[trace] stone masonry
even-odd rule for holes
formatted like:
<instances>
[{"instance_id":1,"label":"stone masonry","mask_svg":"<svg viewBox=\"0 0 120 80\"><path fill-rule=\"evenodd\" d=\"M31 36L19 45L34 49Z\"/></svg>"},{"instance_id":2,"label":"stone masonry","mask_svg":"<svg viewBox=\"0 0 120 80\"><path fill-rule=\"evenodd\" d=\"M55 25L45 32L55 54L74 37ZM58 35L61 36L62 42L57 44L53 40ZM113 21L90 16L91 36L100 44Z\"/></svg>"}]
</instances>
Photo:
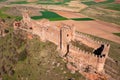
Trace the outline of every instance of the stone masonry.
<instances>
[{"instance_id":1,"label":"stone masonry","mask_svg":"<svg viewBox=\"0 0 120 80\"><path fill-rule=\"evenodd\" d=\"M107 77L104 72L104 67L107 56L108 58L108 54L110 46L111 45L98 41L96 41L92 39L86 35L79 33L75 31L75 27L72 25L64 24L62 23L58 24L54 24L49 21L50 20L44 19L38 21L32 20L29 16L27 12L23 12L23 19L20 21L16 21L13 23L14 27L15 30L20 29L24 30L34 35L35 35L39 36L41 41L45 41L44 42L48 40L48 41L52 42L58 46L58 50L60 51L60 56L64 58L67 63L66 64L67 68L73 73L75 73L77 71L79 72L87 78L91 80L99 80ZM75 40L79 41L84 44L92 48L94 48L94 51L92 52L88 52L72 45L71 42L71 41L75 41Z\"/></svg>"}]
</instances>

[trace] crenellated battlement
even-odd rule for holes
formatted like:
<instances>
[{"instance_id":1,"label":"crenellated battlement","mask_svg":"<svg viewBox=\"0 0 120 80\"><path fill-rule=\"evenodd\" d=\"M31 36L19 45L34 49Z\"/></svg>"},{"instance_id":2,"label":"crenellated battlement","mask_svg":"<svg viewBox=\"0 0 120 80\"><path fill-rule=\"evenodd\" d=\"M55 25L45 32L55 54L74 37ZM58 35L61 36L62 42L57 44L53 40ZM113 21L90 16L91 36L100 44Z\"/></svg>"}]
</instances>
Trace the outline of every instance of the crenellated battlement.
<instances>
[{"instance_id":1,"label":"crenellated battlement","mask_svg":"<svg viewBox=\"0 0 120 80\"><path fill-rule=\"evenodd\" d=\"M93 54L95 53L88 52L84 50L79 49L79 48L72 45L70 45L70 53L68 55L69 59L68 57L68 62L73 62L74 63L76 67L78 67L79 70L81 70L82 66L77 65L79 64L84 65L88 65L93 67L97 72L102 72L103 70L104 65L106 58L106 56L100 56ZM109 47L108 45L107 48L106 46L102 53L103 55L104 51L106 51L106 48L108 51Z\"/></svg>"},{"instance_id":2,"label":"crenellated battlement","mask_svg":"<svg viewBox=\"0 0 120 80\"><path fill-rule=\"evenodd\" d=\"M100 58L101 59L106 57L104 56L98 56L93 53L94 52L90 52L83 50L82 50L79 48L72 45L70 45L70 51L73 52L77 53L74 55L78 55L77 54L82 56L88 56L92 58L92 59L96 59ZM86 59L86 58L85 57L85 59Z\"/></svg>"},{"instance_id":3,"label":"crenellated battlement","mask_svg":"<svg viewBox=\"0 0 120 80\"><path fill-rule=\"evenodd\" d=\"M94 39L94 38L89 36L89 35L78 32L75 32L75 39L79 41L80 41L86 45L89 45L87 46L91 47L95 49L98 48L101 44L106 45L109 43L101 41Z\"/></svg>"}]
</instances>

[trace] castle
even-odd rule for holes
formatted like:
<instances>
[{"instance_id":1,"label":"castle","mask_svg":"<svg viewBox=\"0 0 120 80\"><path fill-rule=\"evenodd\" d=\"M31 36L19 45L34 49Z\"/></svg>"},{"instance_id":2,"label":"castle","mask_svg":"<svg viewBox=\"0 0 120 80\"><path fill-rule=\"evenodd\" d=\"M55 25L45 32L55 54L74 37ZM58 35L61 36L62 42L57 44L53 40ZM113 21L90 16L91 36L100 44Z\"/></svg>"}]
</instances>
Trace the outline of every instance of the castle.
<instances>
[{"instance_id":1,"label":"castle","mask_svg":"<svg viewBox=\"0 0 120 80\"><path fill-rule=\"evenodd\" d=\"M64 58L66 61L67 62L66 65L69 70L71 70L72 73L75 73L77 71L79 72L87 78L91 80L101 80L98 78L103 78L105 77L104 72L104 67L107 56L108 58L108 54L110 46L111 45L98 41L97 41L93 39L87 35L84 34L79 32L76 32L74 25L69 25L61 23L60 24L56 24L52 23L48 20L47 19L43 19L38 21L33 20L29 17L28 13L25 12L21 15L23 15L23 19L20 21L16 21L13 23L14 27L15 30L20 29L28 32L34 35L35 35L39 36L41 41L45 41L44 42L48 40L48 41L52 42L58 46L58 48L57 48L60 52L60 56ZM78 47L77 47L72 44L71 45L71 41L78 41L83 44L94 49L92 52L87 52L89 51L82 50Z\"/></svg>"}]
</instances>

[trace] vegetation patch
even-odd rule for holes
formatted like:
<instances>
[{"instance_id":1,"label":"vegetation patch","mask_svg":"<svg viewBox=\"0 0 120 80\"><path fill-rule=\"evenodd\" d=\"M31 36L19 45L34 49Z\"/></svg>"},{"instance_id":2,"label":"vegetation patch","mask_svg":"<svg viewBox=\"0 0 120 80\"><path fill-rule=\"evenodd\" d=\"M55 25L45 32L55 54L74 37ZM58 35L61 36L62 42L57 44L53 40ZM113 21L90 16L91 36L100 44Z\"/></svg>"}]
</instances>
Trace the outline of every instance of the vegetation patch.
<instances>
[{"instance_id":1,"label":"vegetation patch","mask_svg":"<svg viewBox=\"0 0 120 80\"><path fill-rule=\"evenodd\" d=\"M8 7L4 7L0 9L0 18L6 18L10 15L4 13L5 10L10 9Z\"/></svg>"},{"instance_id":2,"label":"vegetation patch","mask_svg":"<svg viewBox=\"0 0 120 80\"><path fill-rule=\"evenodd\" d=\"M67 80L71 79L80 80L85 80L85 78L79 73L71 74L69 70L66 68L66 64L59 55L59 52L56 51L57 47L56 45L52 43L47 41L48 42L41 42L38 36L34 36L34 38L30 40L31 39L27 39L27 33L24 31L20 30L14 31L12 26L6 30L9 30L9 34L4 37L0 39L0 64L1 62L0 69L0 76L2 76L3 80L22 80L20 79L27 80L25 79L32 80L48 80L49 77L49 80Z\"/></svg>"},{"instance_id":3,"label":"vegetation patch","mask_svg":"<svg viewBox=\"0 0 120 80\"><path fill-rule=\"evenodd\" d=\"M42 15L43 16L35 16L31 17L31 18L36 20L45 18L50 20L51 21L63 20L67 20L67 18L61 16L53 12L49 11L41 11Z\"/></svg>"},{"instance_id":4,"label":"vegetation patch","mask_svg":"<svg viewBox=\"0 0 120 80\"><path fill-rule=\"evenodd\" d=\"M108 4L100 5L99 7L112 10L120 11L120 4L112 3Z\"/></svg>"},{"instance_id":5,"label":"vegetation patch","mask_svg":"<svg viewBox=\"0 0 120 80\"><path fill-rule=\"evenodd\" d=\"M11 4L28 4L30 2L24 1L19 1L15 2L11 2Z\"/></svg>"},{"instance_id":6,"label":"vegetation patch","mask_svg":"<svg viewBox=\"0 0 120 80\"><path fill-rule=\"evenodd\" d=\"M53 0L44 0L46 1L42 0L40 0L36 3L38 4L42 4L53 5L58 5L67 4L65 3L72 1L70 0L61 0L57 1Z\"/></svg>"},{"instance_id":7,"label":"vegetation patch","mask_svg":"<svg viewBox=\"0 0 120 80\"><path fill-rule=\"evenodd\" d=\"M4 2L8 0L0 0L0 2Z\"/></svg>"},{"instance_id":8,"label":"vegetation patch","mask_svg":"<svg viewBox=\"0 0 120 80\"><path fill-rule=\"evenodd\" d=\"M112 33L114 34L120 37L120 33Z\"/></svg>"},{"instance_id":9,"label":"vegetation patch","mask_svg":"<svg viewBox=\"0 0 120 80\"><path fill-rule=\"evenodd\" d=\"M81 50L86 50L84 51L91 52L92 53L94 49L90 47L87 47L89 46L82 44L84 43L80 43L79 41L74 41L70 42L73 43L71 44L77 47Z\"/></svg>"},{"instance_id":10,"label":"vegetation patch","mask_svg":"<svg viewBox=\"0 0 120 80\"><path fill-rule=\"evenodd\" d=\"M81 13L95 19L101 20L107 22L114 23L118 25L120 25L119 21L120 23L120 13L118 12L114 12L104 9L98 7L100 6L91 6L85 9L80 12Z\"/></svg>"},{"instance_id":11,"label":"vegetation patch","mask_svg":"<svg viewBox=\"0 0 120 80\"><path fill-rule=\"evenodd\" d=\"M89 1L84 1L81 3L88 5L88 6L93 5L105 4L114 2L116 0L107 0L103 2L101 2Z\"/></svg>"},{"instance_id":12,"label":"vegetation patch","mask_svg":"<svg viewBox=\"0 0 120 80\"><path fill-rule=\"evenodd\" d=\"M10 19L21 20L23 18L19 16L16 16L10 15L4 12L10 8L8 7L3 7L1 8L0 9L0 18L3 19Z\"/></svg>"},{"instance_id":13,"label":"vegetation patch","mask_svg":"<svg viewBox=\"0 0 120 80\"><path fill-rule=\"evenodd\" d=\"M90 21L95 19L89 18L72 18L72 20L79 21Z\"/></svg>"}]
</instances>

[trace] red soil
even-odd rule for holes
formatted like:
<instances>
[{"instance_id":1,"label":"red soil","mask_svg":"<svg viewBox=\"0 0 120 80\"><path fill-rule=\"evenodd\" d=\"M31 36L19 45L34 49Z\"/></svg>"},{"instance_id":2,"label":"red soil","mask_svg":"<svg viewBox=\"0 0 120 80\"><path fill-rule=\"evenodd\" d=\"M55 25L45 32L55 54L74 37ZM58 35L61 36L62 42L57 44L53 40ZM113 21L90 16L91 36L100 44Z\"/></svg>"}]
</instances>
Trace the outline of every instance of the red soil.
<instances>
[{"instance_id":1,"label":"red soil","mask_svg":"<svg viewBox=\"0 0 120 80\"><path fill-rule=\"evenodd\" d=\"M103 2L107 0L105 0L93 0L96 2Z\"/></svg>"},{"instance_id":2,"label":"red soil","mask_svg":"<svg viewBox=\"0 0 120 80\"><path fill-rule=\"evenodd\" d=\"M120 0L115 0L115 3L119 3L120 5Z\"/></svg>"}]
</instances>

